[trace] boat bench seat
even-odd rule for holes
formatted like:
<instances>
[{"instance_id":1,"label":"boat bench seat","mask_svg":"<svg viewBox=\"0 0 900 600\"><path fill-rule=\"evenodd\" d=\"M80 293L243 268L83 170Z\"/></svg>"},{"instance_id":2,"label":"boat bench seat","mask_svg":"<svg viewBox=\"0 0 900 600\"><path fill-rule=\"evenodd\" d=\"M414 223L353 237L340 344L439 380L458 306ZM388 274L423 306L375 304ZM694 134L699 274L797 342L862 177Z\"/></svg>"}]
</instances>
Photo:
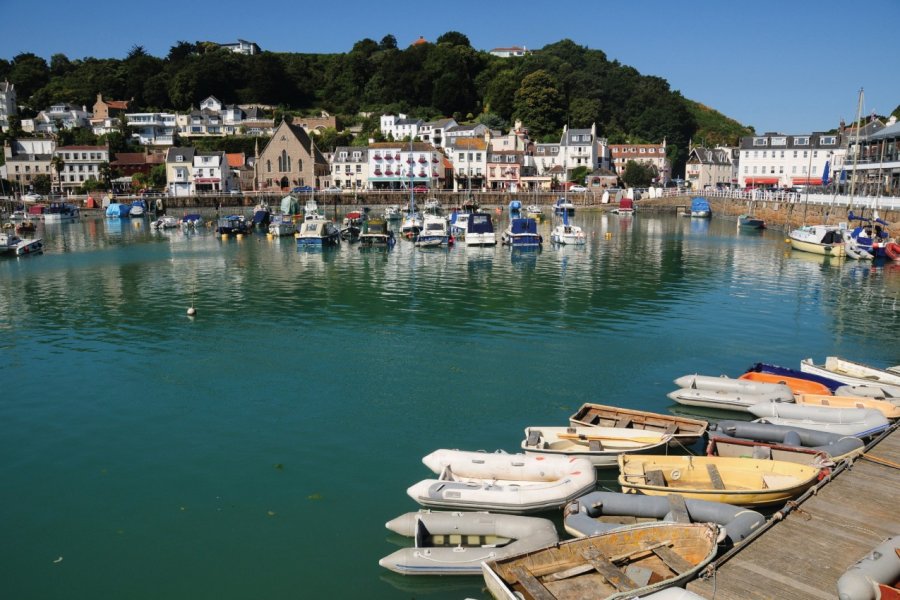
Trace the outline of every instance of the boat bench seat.
<instances>
[{"instance_id":1,"label":"boat bench seat","mask_svg":"<svg viewBox=\"0 0 900 600\"><path fill-rule=\"evenodd\" d=\"M717 468L715 464L709 463L711 464L707 464L707 469L711 484L713 488L718 490L722 490L726 489L726 487Z\"/></svg>"},{"instance_id":2,"label":"boat bench seat","mask_svg":"<svg viewBox=\"0 0 900 600\"><path fill-rule=\"evenodd\" d=\"M763 487L770 489L777 489L787 487L798 483L798 478L790 475L768 474L762 475Z\"/></svg>"},{"instance_id":3,"label":"boat bench seat","mask_svg":"<svg viewBox=\"0 0 900 600\"><path fill-rule=\"evenodd\" d=\"M666 487L667 484L662 470L657 469L653 470L645 471L645 477L646 483L653 486L662 487Z\"/></svg>"}]
</instances>

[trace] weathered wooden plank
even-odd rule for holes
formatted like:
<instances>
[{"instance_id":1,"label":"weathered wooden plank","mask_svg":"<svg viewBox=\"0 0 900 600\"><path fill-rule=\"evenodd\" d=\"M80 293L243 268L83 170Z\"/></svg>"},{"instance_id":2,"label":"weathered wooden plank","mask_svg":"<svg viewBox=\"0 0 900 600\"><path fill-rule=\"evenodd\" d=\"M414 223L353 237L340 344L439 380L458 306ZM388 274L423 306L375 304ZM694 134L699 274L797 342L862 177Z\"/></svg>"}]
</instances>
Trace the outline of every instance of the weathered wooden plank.
<instances>
[{"instance_id":1,"label":"weathered wooden plank","mask_svg":"<svg viewBox=\"0 0 900 600\"><path fill-rule=\"evenodd\" d=\"M689 514L687 510L684 497L678 494L670 494L667 496L670 509L676 523L690 523L691 521Z\"/></svg>"},{"instance_id":2,"label":"weathered wooden plank","mask_svg":"<svg viewBox=\"0 0 900 600\"><path fill-rule=\"evenodd\" d=\"M509 571L515 576L518 583L536 600L556 600L555 596L548 591L543 585L522 566L514 566Z\"/></svg>"},{"instance_id":3,"label":"weathered wooden plank","mask_svg":"<svg viewBox=\"0 0 900 600\"><path fill-rule=\"evenodd\" d=\"M722 490L726 489L723 481L721 477L715 464L711 463L707 463L707 470L710 478L711 484L714 489Z\"/></svg>"},{"instance_id":4,"label":"weathered wooden plank","mask_svg":"<svg viewBox=\"0 0 900 600\"><path fill-rule=\"evenodd\" d=\"M653 486L663 487L667 486L665 480L662 470L654 470L646 471L645 476L646 483Z\"/></svg>"},{"instance_id":5,"label":"weathered wooden plank","mask_svg":"<svg viewBox=\"0 0 900 600\"><path fill-rule=\"evenodd\" d=\"M612 585L619 591L628 591L640 588L638 584L632 580L621 570L600 553L596 552L585 551L582 554L587 561Z\"/></svg>"},{"instance_id":6,"label":"weathered wooden plank","mask_svg":"<svg viewBox=\"0 0 900 600\"><path fill-rule=\"evenodd\" d=\"M653 550L654 553L671 569L679 575L689 571L693 568L692 564L670 548L666 547L661 547Z\"/></svg>"}]
</instances>

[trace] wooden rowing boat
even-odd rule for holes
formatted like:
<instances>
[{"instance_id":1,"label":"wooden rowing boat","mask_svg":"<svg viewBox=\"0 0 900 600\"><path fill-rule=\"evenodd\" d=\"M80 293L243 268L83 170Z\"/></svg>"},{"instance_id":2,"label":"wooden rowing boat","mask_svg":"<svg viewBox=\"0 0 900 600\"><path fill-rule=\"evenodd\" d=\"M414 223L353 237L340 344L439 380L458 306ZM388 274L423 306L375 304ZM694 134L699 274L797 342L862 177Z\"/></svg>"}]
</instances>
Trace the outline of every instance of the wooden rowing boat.
<instances>
[{"instance_id":1,"label":"wooden rowing boat","mask_svg":"<svg viewBox=\"0 0 900 600\"><path fill-rule=\"evenodd\" d=\"M550 455L586 458L597 468L615 467L617 463L617 456L622 453L651 452L664 451L672 436L664 433L612 427L549 427L529 427L525 429L525 438L521 444L522 450L528 455Z\"/></svg>"},{"instance_id":2,"label":"wooden rowing boat","mask_svg":"<svg viewBox=\"0 0 900 600\"><path fill-rule=\"evenodd\" d=\"M795 402L799 405L803 405L824 406L838 408L865 408L877 410L883 414L887 419L896 419L900 418L900 405L894 403L889 401L860 396L838 396L811 394L801 394L795 397Z\"/></svg>"},{"instance_id":3,"label":"wooden rowing boat","mask_svg":"<svg viewBox=\"0 0 900 600\"><path fill-rule=\"evenodd\" d=\"M621 455L618 460L620 472L618 481L624 492L663 495L678 493L685 497L745 506L763 506L780 504L798 496L815 483L820 475L828 472L824 468L777 460L707 456Z\"/></svg>"},{"instance_id":4,"label":"wooden rowing boat","mask_svg":"<svg viewBox=\"0 0 900 600\"><path fill-rule=\"evenodd\" d=\"M708 427L708 421L689 418L591 403L585 403L568 419L573 427L607 427L626 428L668 434L672 436L669 446L689 446L700 440L706 432Z\"/></svg>"},{"instance_id":5,"label":"wooden rowing boat","mask_svg":"<svg viewBox=\"0 0 900 600\"><path fill-rule=\"evenodd\" d=\"M634 598L690 580L716 556L720 527L711 523L649 523L625 530L619 530L562 542L542 549L484 562L481 569L488 589L497 600L565 600Z\"/></svg>"}]
</instances>

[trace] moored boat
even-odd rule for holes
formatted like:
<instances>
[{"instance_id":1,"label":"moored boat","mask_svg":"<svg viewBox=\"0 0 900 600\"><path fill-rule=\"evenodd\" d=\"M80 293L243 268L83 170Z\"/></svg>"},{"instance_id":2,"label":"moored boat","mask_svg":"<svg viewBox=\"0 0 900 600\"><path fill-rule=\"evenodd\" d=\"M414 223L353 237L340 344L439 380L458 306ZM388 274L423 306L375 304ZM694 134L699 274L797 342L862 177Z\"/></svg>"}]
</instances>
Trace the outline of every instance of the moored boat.
<instances>
[{"instance_id":1,"label":"moored boat","mask_svg":"<svg viewBox=\"0 0 900 600\"><path fill-rule=\"evenodd\" d=\"M900 535L887 539L879 544L868 554L847 569L837 582L837 589L839 600L887 600L891 598L888 594L896 592L897 585L900 580Z\"/></svg>"},{"instance_id":2,"label":"moored boat","mask_svg":"<svg viewBox=\"0 0 900 600\"><path fill-rule=\"evenodd\" d=\"M331 220L325 219L304 220L295 236L299 248L300 247L320 248L337 246L340 242L340 232L338 228Z\"/></svg>"},{"instance_id":3,"label":"moored boat","mask_svg":"<svg viewBox=\"0 0 900 600\"><path fill-rule=\"evenodd\" d=\"M522 552L532 551L555 543L559 540L554 523L547 519L514 515L493 514L485 512L444 512L420 511L404 514L386 523L388 529L402 536L415 538L413 547L403 548L379 560L381 566L403 575L477 575L481 573L481 561L501 558Z\"/></svg>"},{"instance_id":4,"label":"moored boat","mask_svg":"<svg viewBox=\"0 0 900 600\"><path fill-rule=\"evenodd\" d=\"M702 439L708 428L708 421L672 415L667 415L650 412L589 403L585 403L568 420L573 427L605 427L628 428L641 431L649 431L667 434L672 436L669 446L689 446Z\"/></svg>"},{"instance_id":5,"label":"moored boat","mask_svg":"<svg viewBox=\"0 0 900 600\"><path fill-rule=\"evenodd\" d=\"M17 256L22 256L32 254L38 254L43 252L43 243L41 238L36 238L22 239L17 235L4 232L0 232L0 253L8 253Z\"/></svg>"},{"instance_id":6,"label":"moored boat","mask_svg":"<svg viewBox=\"0 0 900 600\"><path fill-rule=\"evenodd\" d=\"M619 201L619 205L611 211L613 214L626 215L631 215L635 213L634 204L634 200L627 198L623 198Z\"/></svg>"},{"instance_id":7,"label":"moored boat","mask_svg":"<svg viewBox=\"0 0 900 600\"><path fill-rule=\"evenodd\" d=\"M555 214L560 216L567 215L574 215L575 211L575 205L565 197L560 197L553 206L554 212Z\"/></svg>"},{"instance_id":8,"label":"moored boat","mask_svg":"<svg viewBox=\"0 0 900 600\"><path fill-rule=\"evenodd\" d=\"M151 223L151 228L156 229L168 229L177 228L179 225L179 221L176 217L166 215L159 218Z\"/></svg>"},{"instance_id":9,"label":"moored boat","mask_svg":"<svg viewBox=\"0 0 900 600\"><path fill-rule=\"evenodd\" d=\"M749 412L760 418L762 422L819 430L865 438L873 436L888 428L890 423L881 412L873 409L847 408L838 408L780 403L761 403L748 408Z\"/></svg>"},{"instance_id":10,"label":"moored boat","mask_svg":"<svg viewBox=\"0 0 900 600\"><path fill-rule=\"evenodd\" d=\"M832 378L850 385L869 385L883 387L887 386L894 387L900 392L900 374L860 363L835 356L827 356L824 364L815 365L811 357L801 361L801 371L812 373Z\"/></svg>"},{"instance_id":11,"label":"moored boat","mask_svg":"<svg viewBox=\"0 0 900 600\"><path fill-rule=\"evenodd\" d=\"M196 230L203 226L204 222L202 216L202 215L194 213L195 214L186 214L181 218L179 222L183 230L184 229L191 229Z\"/></svg>"},{"instance_id":12,"label":"moored boat","mask_svg":"<svg viewBox=\"0 0 900 600\"><path fill-rule=\"evenodd\" d=\"M782 384L788 386L794 395L801 394L828 394L832 391L829 387L821 383L802 378L794 377L778 374L753 371L749 371L739 376L740 380L777 384Z\"/></svg>"},{"instance_id":13,"label":"moored boat","mask_svg":"<svg viewBox=\"0 0 900 600\"><path fill-rule=\"evenodd\" d=\"M542 207L538 205L532 205L526 206L525 211L525 216L534 219L538 222L542 222L544 217Z\"/></svg>"},{"instance_id":14,"label":"moored boat","mask_svg":"<svg viewBox=\"0 0 900 600\"><path fill-rule=\"evenodd\" d=\"M468 218L465 236L465 246L494 246L497 242L492 220L491 215L486 213L472 213Z\"/></svg>"},{"instance_id":15,"label":"moored boat","mask_svg":"<svg viewBox=\"0 0 900 600\"><path fill-rule=\"evenodd\" d=\"M488 590L496 600L542 600L553 598L560 600L579 600L585 598L610 599L648 597L651 593L692 579L717 553L720 528L712 523L663 523L646 523L636 527L560 542L543 549L494 560L484 561L482 569Z\"/></svg>"},{"instance_id":16,"label":"moored boat","mask_svg":"<svg viewBox=\"0 0 900 600\"><path fill-rule=\"evenodd\" d=\"M542 246L542 237L537 230L537 222L532 218L524 217L526 218L512 218L509 225L502 235L501 238L503 245L508 245L514 248L536 248Z\"/></svg>"},{"instance_id":17,"label":"moored boat","mask_svg":"<svg viewBox=\"0 0 900 600\"><path fill-rule=\"evenodd\" d=\"M48 223L57 222L64 222L77 220L80 216L80 209L73 204L62 202L51 202L48 206L44 208L43 215L44 221Z\"/></svg>"},{"instance_id":18,"label":"moored boat","mask_svg":"<svg viewBox=\"0 0 900 600\"><path fill-rule=\"evenodd\" d=\"M738 411L747 411L749 407L759 403L772 402L793 402L793 394L787 385L728 378L696 375L686 375L675 380L675 384L680 388L668 394L669 398L683 405Z\"/></svg>"},{"instance_id":19,"label":"moored boat","mask_svg":"<svg viewBox=\"0 0 900 600\"><path fill-rule=\"evenodd\" d=\"M757 362L750 366L746 372L753 372L768 373L809 380L817 382L827 387L832 393L844 384L837 380L794 369L768 363Z\"/></svg>"},{"instance_id":20,"label":"moored boat","mask_svg":"<svg viewBox=\"0 0 900 600\"><path fill-rule=\"evenodd\" d=\"M450 233L457 239L464 239L467 230L469 217L471 216L471 213L458 211L451 212L449 227L450 225Z\"/></svg>"},{"instance_id":21,"label":"moored boat","mask_svg":"<svg viewBox=\"0 0 900 600\"><path fill-rule=\"evenodd\" d=\"M765 220L748 214L743 214L738 216L738 224L740 228L751 230L760 230L766 228Z\"/></svg>"},{"instance_id":22,"label":"moored boat","mask_svg":"<svg viewBox=\"0 0 900 600\"><path fill-rule=\"evenodd\" d=\"M490 453L441 449L433 452L422 459L424 464L439 476L435 479L426 479L410 487L407 494L424 507L457 508L519 514L538 512L562 507L569 501L593 489L596 481L595 469L588 459L551 456L530 456L522 454Z\"/></svg>"},{"instance_id":23,"label":"moored boat","mask_svg":"<svg viewBox=\"0 0 900 600\"><path fill-rule=\"evenodd\" d=\"M843 257L845 253L845 248L842 237L842 229L838 226L816 225L806 225L789 232L788 239L792 248L797 250L826 256Z\"/></svg>"},{"instance_id":24,"label":"moored boat","mask_svg":"<svg viewBox=\"0 0 900 600\"><path fill-rule=\"evenodd\" d=\"M358 241L362 229L362 225L365 218L363 213L359 211L351 211L345 214L340 231L340 233L342 240L352 242Z\"/></svg>"},{"instance_id":25,"label":"moored boat","mask_svg":"<svg viewBox=\"0 0 900 600\"><path fill-rule=\"evenodd\" d=\"M426 214L424 218L422 228L415 240L416 247L448 247L451 243L451 238L448 228L446 219L442 217L430 214Z\"/></svg>"},{"instance_id":26,"label":"moored boat","mask_svg":"<svg viewBox=\"0 0 900 600\"><path fill-rule=\"evenodd\" d=\"M385 220L372 218L366 221L360 234L360 244L361 248L381 247L386 248L392 247L395 243L395 239Z\"/></svg>"},{"instance_id":27,"label":"moored boat","mask_svg":"<svg viewBox=\"0 0 900 600\"><path fill-rule=\"evenodd\" d=\"M562 213L562 222L554 227L551 233L551 243L561 245L582 245L586 244L586 236L581 227L569 223L568 217L569 213L564 211Z\"/></svg>"},{"instance_id":28,"label":"moored boat","mask_svg":"<svg viewBox=\"0 0 900 600\"><path fill-rule=\"evenodd\" d=\"M900 401L881 400L862 396L847 396L812 394L800 394L795 396L795 403L799 405L821 406L839 408L852 408L873 409L882 413L886 418L894 420L900 418Z\"/></svg>"},{"instance_id":29,"label":"moored boat","mask_svg":"<svg viewBox=\"0 0 900 600\"><path fill-rule=\"evenodd\" d=\"M685 497L746 506L765 506L783 503L798 496L816 482L823 469L792 462L748 458L644 455L622 455L618 458L620 471L618 481L624 492L663 496L673 493L681 494Z\"/></svg>"},{"instance_id":30,"label":"moored boat","mask_svg":"<svg viewBox=\"0 0 900 600\"><path fill-rule=\"evenodd\" d=\"M234 235L250 233L252 230L252 226L243 215L231 215L217 219L216 233L222 235Z\"/></svg>"},{"instance_id":31,"label":"moored boat","mask_svg":"<svg viewBox=\"0 0 900 600\"><path fill-rule=\"evenodd\" d=\"M292 214L277 213L271 217L268 229L268 232L274 236L278 237L288 235L293 235L296 231L296 223Z\"/></svg>"},{"instance_id":32,"label":"moored boat","mask_svg":"<svg viewBox=\"0 0 900 600\"><path fill-rule=\"evenodd\" d=\"M810 454L799 455L795 452L799 449L811 453L814 459L820 454L826 454L834 463L862 453L865 448L864 442L857 437L787 425L779 425L768 423L728 420L721 420L711 425L709 434L710 444L706 454L726 456L752 456L759 453L764 458L808 463L811 459ZM715 438L716 443L714 448L712 442ZM757 450L757 448L767 448L767 450Z\"/></svg>"},{"instance_id":33,"label":"moored boat","mask_svg":"<svg viewBox=\"0 0 900 600\"><path fill-rule=\"evenodd\" d=\"M639 519L651 519L680 522L716 523L722 527L731 546L739 543L765 522L765 517L758 512L729 504L695 499L686 499L676 493L665 496L645 496L615 492L593 491L571 502L564 509L564 528L570 534L578 538L635 525Z\"/></svg>"},{"instance_id":34,"label":"moored boat","mask_svg":"<svg viewBox=\"0 0 900 600\"><path fill-rule=\"evenodd\" d=\"M708 218L712 216L712 211L709 203L707 199L703 197L693 197L691 203L690 216L694 218Z\"/></svg>"},{"instance_id":35,"label":"moored boat","mask_svg":"<svg viewBox=\"0 0 900 600\"><path fill-rule=\"evenodd\" d=\"M672 438L669 434L631 429L608 427L561 427L544 426L540 427L526 427L525 438L521 443L522 450L528 455L562 456L587 458L596 467L614 467L617 463L617 455L624 453L652 452L665 447Z\"/></svg>"}]
</instances>

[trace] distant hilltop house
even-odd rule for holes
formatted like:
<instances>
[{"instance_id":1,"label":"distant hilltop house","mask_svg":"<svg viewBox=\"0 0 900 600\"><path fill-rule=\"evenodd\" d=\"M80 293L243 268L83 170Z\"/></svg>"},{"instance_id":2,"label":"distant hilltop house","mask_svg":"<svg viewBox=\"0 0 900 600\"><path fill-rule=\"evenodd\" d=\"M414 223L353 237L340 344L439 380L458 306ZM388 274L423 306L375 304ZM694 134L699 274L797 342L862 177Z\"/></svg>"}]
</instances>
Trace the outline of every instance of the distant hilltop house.
<instances>
[{"instance_id":1,"label":"distant hilltop house","mask_svg":"<svg viewBox=\"0 0 900 600\"><path fill-rule=\"evenodd\" d=\"M17 114L16 94L14 84L4 81L0 83L0 130L5 131L9 130L9 117Z\"/></svg>"},{"instance_id":2,"label":"distant hilltop house","mask_svg":"<svg viewBox=\"0 0 900 600\"><path fill-rule=\"evenodd\" d=\"M495 48L489 51L491 55L504 58L515 57L522 57L529 53L525 47L511 46L513 47L505 47Z\"/></svg>"},{"instance_id":3,"label":"distant hilltop house","mask_svg":"<svg viewBox=\"0 0 900 600\"><path fill-rule=\"evenodd\" d=\"M254 55L262 53L260 47L254 42L238 39L237 42L231 43L215 44L222 48L230 50L233 52L246 55Z\"/></svg>"}]
</instances>

